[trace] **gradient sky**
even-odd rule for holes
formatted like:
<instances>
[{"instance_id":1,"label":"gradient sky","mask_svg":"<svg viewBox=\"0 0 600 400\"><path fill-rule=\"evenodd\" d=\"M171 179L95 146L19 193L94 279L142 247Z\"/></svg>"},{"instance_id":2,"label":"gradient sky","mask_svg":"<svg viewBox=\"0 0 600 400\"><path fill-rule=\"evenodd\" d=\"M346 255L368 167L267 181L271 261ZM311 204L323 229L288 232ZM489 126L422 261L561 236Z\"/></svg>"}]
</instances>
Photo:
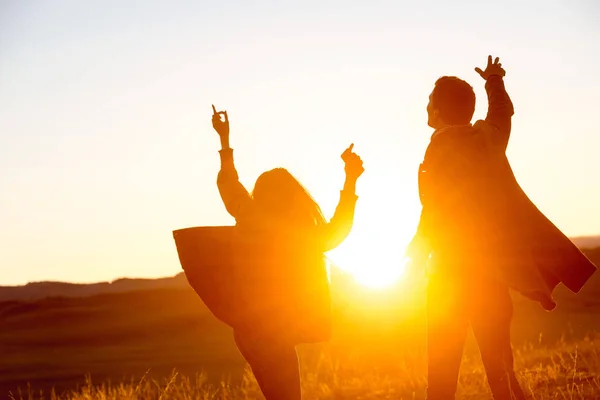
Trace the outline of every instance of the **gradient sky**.
<instances>
[{"instance_id":1,"label":"gradient sky","mask_svg":"<svg viewBox=\"0 0 600 400\"><path fill-rule=\"evenodd\" d=\"M370 268L367 258L395 262L416 227L419 209L415 175L430 136L425 109L435 79L443 75L457 75L473 84L478 98L476 118L484 118L487 107L483 82L472 68L485 65L487 54L498 55L507 71L506 85L516 107L509 156L518 179L537 206L569 236L600 233L600 131L597 126L600 101L600 5L595 1L396 1L265 1L261 2L203 1L0 1L0 286L43 280L87 282L125 277L154 277L171 275L181 271L170 231L189 226L231 224L235 221L223 209L216 187L219 141L211 126L211 104L229 111L232 142L241 179L250 190L260 172L280 165L289 168L313 194L328 217L332 215L343 181L343 164L338 155L353 141L367 168L358 186L359 201L354 232L330 257L348 270Z\"/></svg>"}]
</instances>

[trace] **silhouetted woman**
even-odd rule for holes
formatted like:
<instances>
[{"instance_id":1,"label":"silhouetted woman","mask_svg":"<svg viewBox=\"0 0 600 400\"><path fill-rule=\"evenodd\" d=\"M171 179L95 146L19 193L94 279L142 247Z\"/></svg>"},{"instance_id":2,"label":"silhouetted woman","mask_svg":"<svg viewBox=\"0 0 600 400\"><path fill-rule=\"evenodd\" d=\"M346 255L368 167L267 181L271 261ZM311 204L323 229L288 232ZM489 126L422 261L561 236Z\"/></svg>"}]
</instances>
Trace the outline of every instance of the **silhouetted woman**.
<instances>
[{"instance_id":1,"label":"silhouetted woman","mask_svg":"<svg viewBox=\"0 0 600 400\"><path fill-rule=\"evenodd\" d=\"M220 194L227 210L236 220L237 229L242 232L248 247L235 249L236 261L247 268L250 285L242 288L239 294L249 301L242 301L244 318L234 328L234 337L239 350L250 366L263 393L267 400L301 400L300 374L296 350L297 344L328 341L331 334L331 309L329 288L324 253L338 246L348 235L352 227L356 202L355 183L364 170L360 157L352 152L353 144L341 155L345 163L346 180L335 213L330 222L326 221L318 205L302 185L284 168L275 168L260 175L251 194L240 184L233 160L233 151L229 146L229 123L226 111L216 112L213 105L213 126L219 135L222 147L220 151L221 165L217 181Z\"/></svg>"}]
</instances>

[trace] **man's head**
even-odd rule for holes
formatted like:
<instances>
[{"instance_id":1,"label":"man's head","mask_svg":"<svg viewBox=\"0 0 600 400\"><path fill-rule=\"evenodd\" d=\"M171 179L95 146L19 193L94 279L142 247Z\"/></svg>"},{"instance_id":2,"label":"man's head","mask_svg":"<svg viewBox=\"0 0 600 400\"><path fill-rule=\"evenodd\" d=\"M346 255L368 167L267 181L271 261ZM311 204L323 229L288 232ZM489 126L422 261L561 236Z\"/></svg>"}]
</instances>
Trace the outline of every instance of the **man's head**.
<instances>
[{"instance_id":1,"label":"man's head","mask_svg":"<svg viewBox=\"0 0 600 400\"><path fill-rule=\"evenodd\" d=\"M429 103L427 107L428 117L428 125L435 129L450 125L462 125L470 123L474 113L475 107L475 94L472 87L466 82L456 77L445 76L438 79L432 92L429 97Z\"/></svg>"}]
</instances>

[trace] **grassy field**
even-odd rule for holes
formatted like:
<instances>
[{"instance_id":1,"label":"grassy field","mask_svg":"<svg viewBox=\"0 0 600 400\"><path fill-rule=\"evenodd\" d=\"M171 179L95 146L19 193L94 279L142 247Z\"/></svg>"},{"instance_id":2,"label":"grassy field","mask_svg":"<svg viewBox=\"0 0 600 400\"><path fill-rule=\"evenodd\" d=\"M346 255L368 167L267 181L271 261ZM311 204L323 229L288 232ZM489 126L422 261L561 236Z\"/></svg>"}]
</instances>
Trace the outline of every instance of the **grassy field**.
<instances>
[{"instance_id":1,"label":"grassy field","mask_svg":"<svg viewBox=\"0 0 600 400\"><path fill-rule=\"evenodd\" d=\"M230 330L212 317L192 290L163 289L159 290L103 295L77 299L47 299L35 302L0 302L0 399L224 399L261 399L256 384L235 347ZM424 287L412 286L377 292L356 288L337 295L334 338L330 344L300 346L304 389L307 399L423 399L426 380ZM516 296L513 337L516 353L516 367L522 383L535 399L600 399L600 336L595 335L600 329L600 276L595 276L578 296L561 289L555 294L560 307L548 314L535 304ZM474 342L469 337L460 378L459 399L490 399L480 359Z\"/></svg>"},{"instance_id":2,"label":"grassy field","mask_svg":"<svg viewBox=\"0 0 600 400\"><path fill-rule=\"evenodd\" d=\"M358 358L340 359L331 353L331 349L321 349L321 356L303 361L303 388L306 399L422 399L425 387L425 367L422 356L396 357L393 368L390 364L385 367ZM529 345L517 350L517 367L521 381L533 399L598 399L600 395L600 359L596 341L588 339L577 341L556 343L551 347ZM91 378L80 388L60 396L48 394L42 398L49 399L91 400L119 399L261 399L258 388L251 374L247 370L240 384L233 385L225 380L219 384L211 384L204 375L184 376L175 371L161 379L151 379L145 376L125 383L95 385ZM487 399L491 396L485 382L485 374L477 357L465 357L459 384L457 399ZM31 397L26 391L9 398L22 399L41 398L34 393Z\"/></svg>"}]
</instances>

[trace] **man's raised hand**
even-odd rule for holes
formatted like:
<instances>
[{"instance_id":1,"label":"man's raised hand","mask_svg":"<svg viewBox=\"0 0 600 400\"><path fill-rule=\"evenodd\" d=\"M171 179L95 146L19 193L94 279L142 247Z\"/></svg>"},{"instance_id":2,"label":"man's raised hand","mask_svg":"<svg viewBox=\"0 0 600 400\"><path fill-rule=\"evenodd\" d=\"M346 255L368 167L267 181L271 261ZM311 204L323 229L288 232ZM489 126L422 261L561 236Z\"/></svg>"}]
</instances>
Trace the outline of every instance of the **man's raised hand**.
<instances>
[{"instance_id":1,"label":"man's raised hand","mask_svg":"<svg viewBox=\"0 0 600 400\"><path fill-rule=\"evenodd\" d=\"M491 76L497 76L504 77L506 72L502 67L502 65L499 61L499 57L496 57L492 63L492 57L490 54L488 57L488 62L485 70L482 70L476 66L475 70L483 79L487 81Z\"/></svg>"},{"instance_id":2,"label":"man's raised hand","mask_svg":"<svg viewBox=\"0 0 600 400\"><path fill-rule=\"evenodd\" d=\"M212 123L213 127L216 131L221 137L229 135L229 125L228 116L226 111L221 111L217 112L215 107L216 106L212 105L213 110ZM224 120L220 119L222 114L224 116Z\"/></svg>"},{"instance_id":3,"label":"man's raised hand","mask_svg":"<svg viewBox=\"0 0 600 400\"><path fill-rule=\"evenodd\" d=\"M345 162L345 171L347 177L356 180L361 176L364 171L363 163L361 159L357 154L352 151L354 144L351 144L341 155L342 160Z\"/></svg>"}]
</instances>

